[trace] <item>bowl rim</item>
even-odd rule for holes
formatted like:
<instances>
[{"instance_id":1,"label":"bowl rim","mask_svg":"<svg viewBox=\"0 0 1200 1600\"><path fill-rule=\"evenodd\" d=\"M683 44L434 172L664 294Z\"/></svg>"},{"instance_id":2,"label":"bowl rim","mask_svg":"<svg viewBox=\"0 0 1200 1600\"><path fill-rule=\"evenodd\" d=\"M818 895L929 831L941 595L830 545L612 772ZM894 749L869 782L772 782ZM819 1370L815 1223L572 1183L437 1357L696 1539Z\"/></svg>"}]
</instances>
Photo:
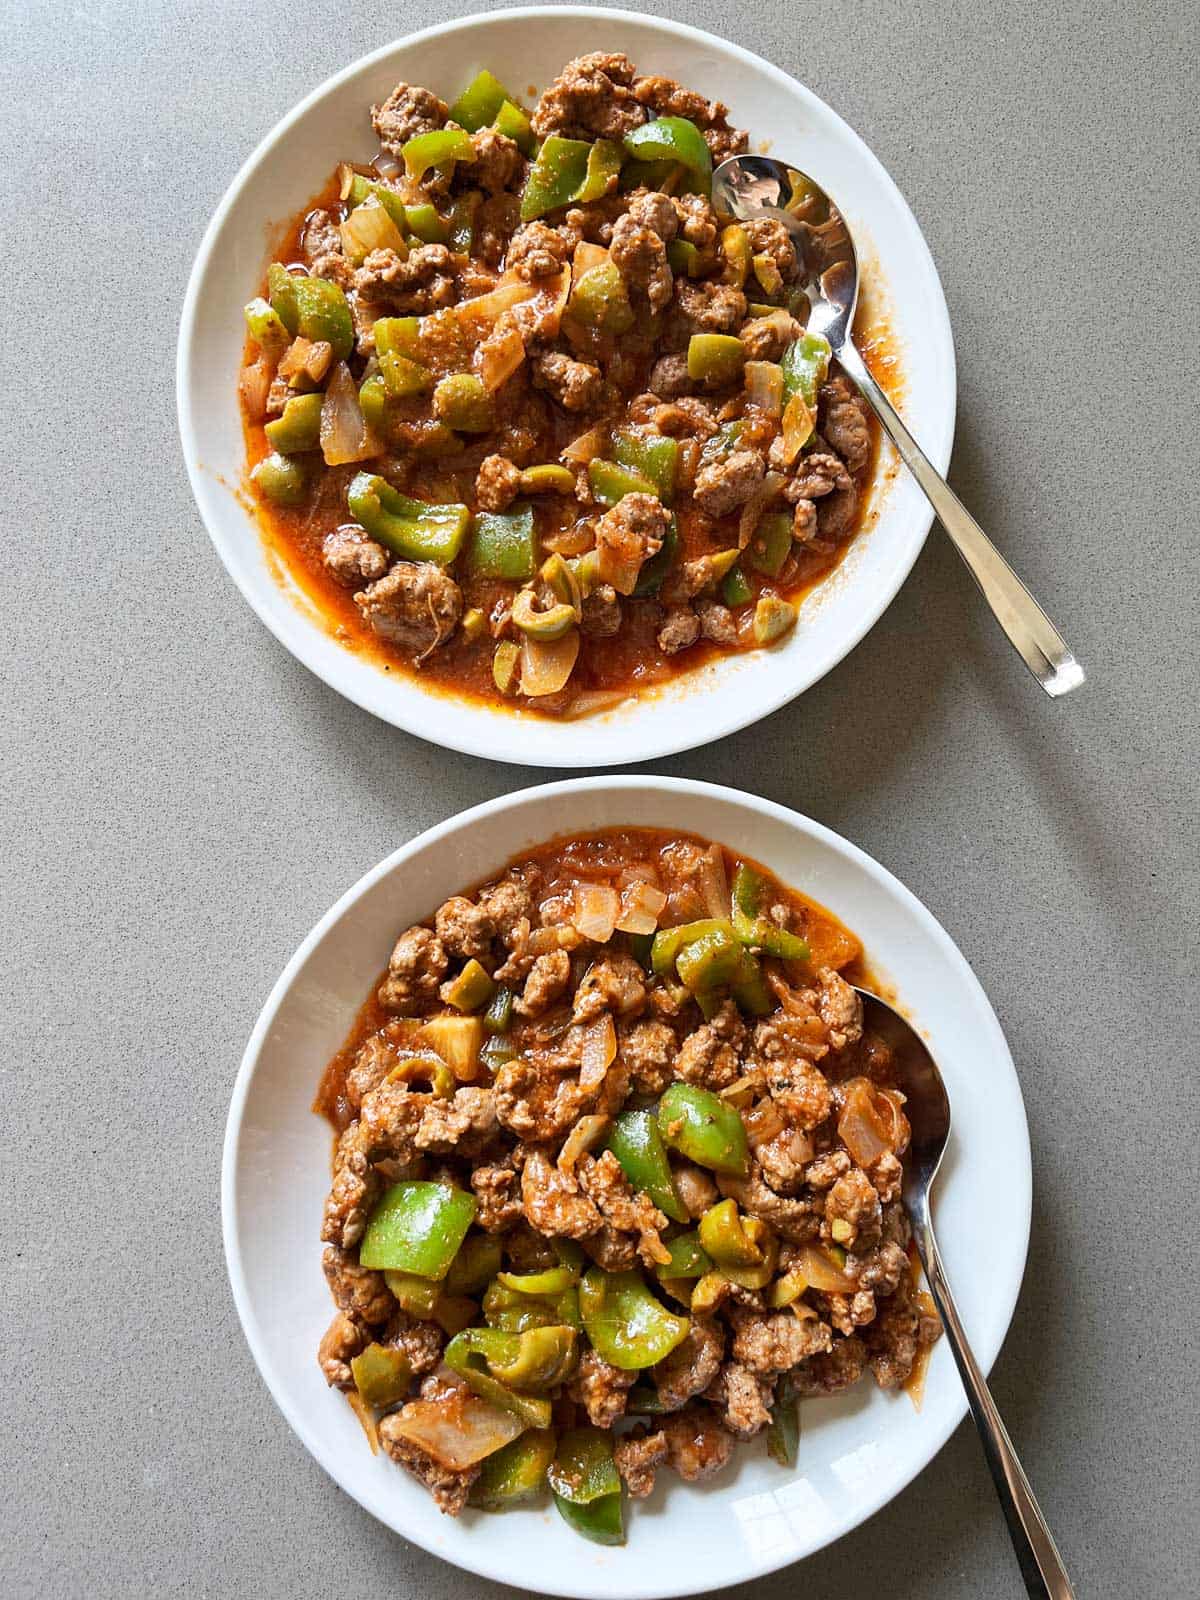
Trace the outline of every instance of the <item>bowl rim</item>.
<instances>
[{"instance_id":1,"label":"bowl rim","mask_svg":"<svg viewBox=\"0 0 1200 1600\"><path fill-rule=\"evenodd\" d=\"M363 663L343 647L328 655L304 628L289 628L283 614L274 615L258 583L233 561L228 538L209 511L210 475L201 462L192 387L201 295L227 218L253 175L312 108L352 78L398 52L446 34L466 34L510 19L527 22L564 17L635 24L664 32L731 57L772 80L783 92L807 99L891 194L915 264L932 299L932 316L923 331L943 378L938 404L941 439L927 431L924 441L931 461L945 475L953 447L957 406L957 375L952 333L944 291L928 243L904 195L861 136L812 89L758 54L706 30L670 18L613 7L542 5L500 8L442 22L405 34L354 60L311 90L267 132L230 181L200 240L182 304L176 354L176 404L179 433L193 499L224 568L254 612L280 645L331 688L371 715L433 744L485 759L538 767L545 765L537 749L527 749L523 734L533 723L483 705L462 727L438 728L438 706L445 694L412 686L428 703L427 716L413 710L421 701L386 701L372 677L355 669ZM623 765L660 759L711 743L764 720L815 685L855 649L899 593L923 548L935 516L926 503L914 509L911 531L891 574L874 586L874 599L854 614L848 627L799 674L789 673L783 656L759 693L731 696L721 715L668 717L649 727L637 712L660 697L640 695L618 725L621 736L601 753L601 765ZM550 765L567 770L597 766L595 755L582 736L555 751ZM666 686L681 712L690 697L686 688ZM564 731L594 727L598 718L556 724Z\"/></svg>"},{"instance_id":2,"label":"bowl rim","mask_svg":"<svg viewBox=\"0 0 1200 1600\"><path fill-rule=\"evenodd\" d=\"M1010 1074L1016 1093L1009 1214L1019 1245L1019 1267L1001 1300L995 1351L975 1351L985 1375L992 1367L1007 1337L1026 1271L1032 1217L1032 1160L1027 1117L1015 1064L995 1011L969 962L932 912L885 867L857 845L810 817L760 796L698 780L651 775L603 774L531 786L491 798L429 827L387 855L338 898L299 945L272 988L248 1040L234 1083L223 1142L220 1188L222 1235L230 1286L242 1330L262 1380L292 1430L334 1483L393 1532L398 1532L333 1467L317 1426L290 1400L286 1383L274 1366L252 1308L238 1234L236 1180L243 1113L262 1049L299 973L332 928L380 882L410 858L447 841L482 818L598 790L635 793L647 790L712 799L751 811L813 839L858 868L919 921L947 959L978 1008L987 1049ZM851 1518L817 1549L826 1548L865 1522L925 1471L967 1414L967 1397L960 1389L939 1425L930 1423L931 1436L921 1464L900 1484L867 1493L855 1504ZM441 1549L425 1520L399 1534L440 1559L490 1580L513 1584L512 1576L489 1559L486 1539L472 1546L470 1557ZM631 1582L625 1573L620 1592L630 1600L672 1600L684 1592L676 1584L656 1578L662 1567L646 1564L651 1581ZM689 1583L687 1593L704 1593L732 1582L752 1581L801 1560L784 1550L736 1579L717 1577L710 1583ZM534 1593L572 1593L523 1580L521 1586Z\"/></svg>"}]
</instances>

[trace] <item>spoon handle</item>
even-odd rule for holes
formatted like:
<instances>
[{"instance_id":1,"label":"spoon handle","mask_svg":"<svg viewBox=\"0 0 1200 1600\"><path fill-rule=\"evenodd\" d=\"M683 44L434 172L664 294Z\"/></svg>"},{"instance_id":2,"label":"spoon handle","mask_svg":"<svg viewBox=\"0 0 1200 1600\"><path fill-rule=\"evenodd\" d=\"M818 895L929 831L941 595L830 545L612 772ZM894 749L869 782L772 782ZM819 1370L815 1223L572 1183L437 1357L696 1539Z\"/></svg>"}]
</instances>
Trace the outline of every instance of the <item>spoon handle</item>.
<instances>
[{"instance_id":1,"label":"spoon handle","mask_svg":"<svg viewBox=\"0 0 1200 1600\"><path fill-rule=\"evenodd\" d=\"M1013 646L1049 695L1059 697L1084 682L1084 672L1053 624L913 438L900 416L867 367L854 345L846 338L836 353L840 364L871 405L907 467L912 472Z\"/></svg>"},{"instance_id":2,"label":"spoon handle","mask_svg":"<svg viewBox=\"0 0 1200 1600\"><path fill-rule=\"evenodd\" d=\"M1030 1600L1075 1600L1075 1593L1062 1560L984 1378L972 1354L949 1287L931 1227L914 1217L914 1233L929 1285L943 1323L1009 1529L1016 1555Z\"/></svg>"}]
</instances>

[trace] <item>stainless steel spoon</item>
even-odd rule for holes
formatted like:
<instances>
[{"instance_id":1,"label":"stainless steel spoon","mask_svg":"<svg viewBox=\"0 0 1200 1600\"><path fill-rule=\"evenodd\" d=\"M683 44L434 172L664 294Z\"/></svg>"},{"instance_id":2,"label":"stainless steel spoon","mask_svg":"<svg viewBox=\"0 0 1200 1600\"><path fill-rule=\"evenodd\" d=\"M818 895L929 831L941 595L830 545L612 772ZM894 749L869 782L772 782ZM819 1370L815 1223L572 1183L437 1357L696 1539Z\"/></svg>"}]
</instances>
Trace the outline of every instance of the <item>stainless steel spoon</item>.
<instances>
[{"instance_id":1,"label":"stainless steel spoon","mask_svg":"<svg viewBox=\"0 0 1200 1600\"><path fill-rule=\"evenodd\" d=\"M921 449L853 345L852 330L859 285L857 258L851 234L830 198L807 176L771 158L743 155L722 162L713 173L713 203L717 210L744 221L771 216L785 225L796 244L812 309L808 327L827 339L842 369L864 395L929 501L1013 646L1049 695L1058 697L1083 683L1085 673L1049 619Z\"/></svg>"},{"instance_id":2,"label":"stainless steel spoon","mask_svg":"<svg viewBox=\"0 0 1200 1600\"><path fill-rule=\"evenodd\" d=\"M896 1084L908 1098L904 1108L913 1132L904 1168L903 1199L910 1218L921 1261L961 1379L1001 1504L1028 1594L1035 1600L1075 1600L1071 1582L984 1378L972 1354L948 1284L934 1234L930 1206L931 1193L950 1134L950 1105L942 1076L929 1050L910 1023L872 992L860 989L864 1010L864 1025L890 1045L897 1069Z\"/></svg>"}]
</instances>

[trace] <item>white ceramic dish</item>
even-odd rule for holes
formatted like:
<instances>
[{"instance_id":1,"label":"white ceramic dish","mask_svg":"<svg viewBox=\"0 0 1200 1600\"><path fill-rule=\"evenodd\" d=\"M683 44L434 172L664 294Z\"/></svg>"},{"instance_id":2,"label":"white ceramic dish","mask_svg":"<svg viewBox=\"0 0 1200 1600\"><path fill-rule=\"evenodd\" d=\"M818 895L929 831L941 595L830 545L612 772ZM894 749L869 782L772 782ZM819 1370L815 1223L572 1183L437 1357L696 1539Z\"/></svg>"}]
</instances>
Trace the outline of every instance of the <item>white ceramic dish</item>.
<instances>
[{"instance_id":1,"label":"white ceramic dish","mask_svg":"<svg viewBox=\"0 0 1200 1600\"><path fill-rule=\"evenodd\" d=\"M222 1187L224 1237L233 1292L251 1350L276 1401L302 1441L342 1488L389 1527L454 1564L521 1589L584 1597L682 1596L752 1579L822 1548L884 1505L927 1464L965 1414L965 1400L944 1341L934 1349L922 1411L866 1382L841 1398L804 1402L799 1468L786 1473L767 1459L761 1440L739 1449L735 1466L706 1486L688 1487L666 1474L650 1500L631 1506L627 1547L607 1550L580 1541L548 1506L499 1516L442 1517L424 1490L383 1456L373 1457L344 1397L325 1386L314 1353L333 1310L320 1267L319 1228L332 1136L309 1108L321 1071L340 1044L399 931L430 914L447 895L481 880L527 846L557 834L631 823L693 831L749 853L832 910L862 937L874 970L891 983L935 1050L953 1097L955 1131L938 1197L938 1236L972 1346L985 1369L990 1368L1008 1327L1023 1273L1030 1223L1030 1153L1020 1088L997 1019L966 961L930 913L883 868L830 830L771 803L718 787L670 779L599 777L539 787L491 801L424 833L369 872L317 925L282 974L253 1031L234 1090L225 1142Z\"/></svg>"},{"instance_id":2,"label":"white ceramic dish","mask_svg":"<svg viewBox=\"0 0 1200 1600\"><path fill-rule=\"evenodd\" d=\"M645 72L664 72L731 105L734 121L793 158L837 196L853 227L877 291L882 288L903 376L902 411L936 466L945 470L950 455L955 411L955 363L944 296L928 248L901 194L861 140L815 95L772 65L737 46L681 24L619 11L541 7L498 11L430 28L366 57L320 87L275 128L234 179L201 243L184 304L178 351L178 407L184 453L200 512L230 576L278 640L326 682L363 708L430 741L488 758L537 766L594 767L652 759L723 736L772 712L824 675L861 639L893 598L920 551L932 519L926 500L907 475L881 481L866 527L836 574L804 603L799 627L776 650L717 661L658 693L582 722L559 724L455 700L375 665L338 644L294 586L285 587L269 565L253 518L237 495L245 458L235 390L243 342L242 304L255 293L266 261L269 225L295 213L320 186L337 158L368 161L376 151L367 113L401 79L430 86L449 97L484 63L520 92L545 85L568 58L598 48L626 51ZM689 714L688 700L704 697L704 716Z\"/></svg>"}]
</instances>

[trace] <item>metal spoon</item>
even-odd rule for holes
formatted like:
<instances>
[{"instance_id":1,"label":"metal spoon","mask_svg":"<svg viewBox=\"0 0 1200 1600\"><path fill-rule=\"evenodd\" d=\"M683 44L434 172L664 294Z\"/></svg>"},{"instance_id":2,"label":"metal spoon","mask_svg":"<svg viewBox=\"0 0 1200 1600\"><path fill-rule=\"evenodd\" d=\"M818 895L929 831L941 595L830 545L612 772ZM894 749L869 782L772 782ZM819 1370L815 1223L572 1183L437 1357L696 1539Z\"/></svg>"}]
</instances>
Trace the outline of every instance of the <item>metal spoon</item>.
<instances>
[{"instance_id":1,"label":"metal spoon","mask_svg":"<svg viewBox=\"0 0 1200 1600\"><path fill-rule=\"evenodd\" d=\"M1002 1507L1028 1594L1035 1600L1074 1600L1074 1589L983 1376L973 1356L946 1278L934 1234L930 1209L930 1196L950 1134L950 1104L941 1073L926 1045L909 1022L872 992L861 989L865 1025L891 1048L896 1069L896 1083L906 1096L905 1110L913 1133L904 1168L903 1196L926 1277L950 1345Z\"/></svg>"},{"instance_id":2,"label":"metal spoon","mask_svg":"<svg viewBox=\"0 0 1200 1600\"><path fill-rule=\"evenodd\" d=\"M862 392L929 501L1012 644L1049 696L1061 696L1084 682L1084 672L1052 623L921 449L853 345L852 329L859 285L857 258L851 233L827 194L803 173L771 158L743 155L722 162L714 171L712 191L715 208L743 221L770 216L784 224L796 244L812 308L808 328L826 338L843 370Z\"/></svg>"}]
</instances>

